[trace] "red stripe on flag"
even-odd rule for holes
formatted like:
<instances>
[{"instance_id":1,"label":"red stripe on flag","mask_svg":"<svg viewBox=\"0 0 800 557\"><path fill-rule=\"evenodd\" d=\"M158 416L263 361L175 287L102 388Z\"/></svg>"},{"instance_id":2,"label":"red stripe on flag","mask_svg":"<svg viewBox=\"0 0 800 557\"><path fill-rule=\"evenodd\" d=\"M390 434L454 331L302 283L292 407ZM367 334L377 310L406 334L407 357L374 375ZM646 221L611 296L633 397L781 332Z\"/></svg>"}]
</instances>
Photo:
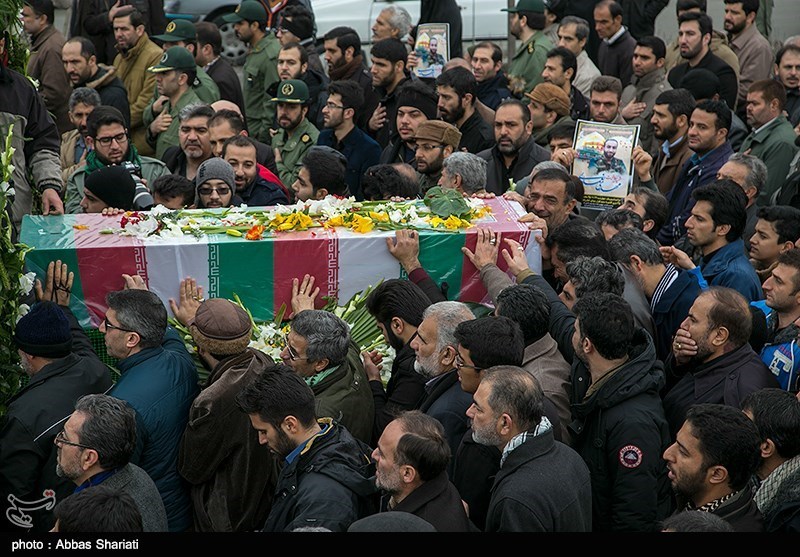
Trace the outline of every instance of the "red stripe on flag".
<instances>
[{"instance_id":1,"label":"red stripe on flag","mask_svg":"<svg viewBox=\"0 0 800 557\"><path fill-rule=\"evenodd\" d=\"M338 277L338 246L333 234L323 229L317 228L312 231L280 233L275 236L273 248L274 304L275 312L284 302L290 312L291 305L292 280L297 277L301 282L305 273L315 277L315 287L321 288L314 307L321 308L326 304L322 297L328 295L335 295L335 290L338 280L330 280L331 273Z\"/></svg>"}]
</instances>

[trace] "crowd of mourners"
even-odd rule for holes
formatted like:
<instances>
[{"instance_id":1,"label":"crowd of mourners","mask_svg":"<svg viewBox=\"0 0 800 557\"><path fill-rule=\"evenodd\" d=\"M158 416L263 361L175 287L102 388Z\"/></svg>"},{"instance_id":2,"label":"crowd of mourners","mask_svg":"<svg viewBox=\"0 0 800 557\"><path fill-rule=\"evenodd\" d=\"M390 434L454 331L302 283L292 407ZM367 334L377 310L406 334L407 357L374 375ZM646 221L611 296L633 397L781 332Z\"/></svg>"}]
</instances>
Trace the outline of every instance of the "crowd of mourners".
<instances>
[{"instance_id":1,"label":"crowd of mourners","mask_svg":"<svg viewBox=\"0 0 800 557\"><path fill-rule=\"evenodd\" d=\"M677 38L669 44L655 34L655 19L668 0L520 0L505 12L517 46L508 55L494 42L462 43L460 8L454 0L422 1L417 22L397 3L378 13L369 38L339 26L317 37L311 1L289 0L278 12L248 0L222 18L248 47L241 71L222 56L222 37L215 23L166 18L160 1L75 1L67 39L55 28L53 0L25 0L21 18L32 51L25 76L8 67L9 30L0 37L0 130L13 123L13 234L26 214L102 213L110 218L130 210L274 206L341 195L363 200L418 199L435 186L482 198L500 196L519 204L541 254L541 269L531 270L524 246L488 228L476 226L474 248L463 248L464 265L475 267L492 303L478 311L431 277L421 263L418 231L400 229L386 243L405 278L383 280L365 303L394 355L391 363L353 343L347 322L318 308L318 277L298 276L292 284L290 323L279 361L249 346L254 324L245 309L223 298L205 298L195 278L182 279L167 307L132 269L105 298L103 360L70 310L75 273L70 261L52 261L34 287L36 300L12 333L28 381L7 404L0 426L0 530L16 532L496 531L800 531L800 35L776 42L772 36L772 0L724 0L724 21L711 22L705 0L676 0ZM572 172L578 120L640 127L628 161L618 158L619 140L608 137L588 173L631 176L622 204L601 211L583 206L584 185ZM414 46L418 24L449 23L448 59L437 78L416 77L422 58ZM168 319L170 314L189 330L205 375Z\"/></svg>"}]
</instances>

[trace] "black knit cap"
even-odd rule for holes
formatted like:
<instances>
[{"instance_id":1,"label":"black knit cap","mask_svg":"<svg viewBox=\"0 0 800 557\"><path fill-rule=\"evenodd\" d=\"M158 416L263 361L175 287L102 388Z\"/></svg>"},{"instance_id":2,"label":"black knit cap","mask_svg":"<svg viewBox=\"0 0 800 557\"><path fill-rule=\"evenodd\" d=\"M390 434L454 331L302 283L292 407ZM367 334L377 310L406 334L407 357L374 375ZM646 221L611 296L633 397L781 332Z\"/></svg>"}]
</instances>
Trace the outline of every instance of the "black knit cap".
<instances>
[{"instance_id":1,"label":"black knit cap","mask_svg":"<svg viewBox=\"0 0 800 557\"><path fill-rule=\"evenodd\" d=\"M280 26L290 32L301 40L311 38L313 34L313 25L310 19L302 18L294 18L290 20L282 18Z\"/></svg>"},{"instance_id":2,"label":"black knit cap","mask_svg":"<svg viewBox=\"0 0 800 557\"><path fill-rule=\"evenodd\" d=\"M715 95L720 93L721 83L718 76L709 70L702 68L696 68L690 70L684 75L679 84L679 87L688 90L696 100L703 99L712 99Z\"/></svg>"},{"instance_id":3,"label":"black knit cap","mask_svg":"<svg viewBox=\"0 0 800 557\"><path fill-rule=\"evenodd\" d=\"M435 93L422 83L409 82L401 86L397 93L397 107L408 106L415 107L424 113L429 120L437 119L437 107L438 99Z\"/></svg>"},{"instance_id":4,"label":"black knit cap","mask_svg":"<svg viewBox=\"0 0 800 557\"><path fill-rule=\"evenodd\" d=\"M62 358L68 356L72 349L72 335L69 321L65 313L56 303L49 301L42 301L33 305L28 313L18 321L12 339L19 349L28 354L48 358Z\"/></svg>"},{"instance_id":5,"label":"black knit cap","mask_svg":"<svg viewBox=\"0 0 800 557\"><path fill-rule=\"evenodd\" d=\"M84 187L101 200L109 207L125 210L133 210L133 205L136 185L129 171L121 166L107 166L94 171L86 177Z\"/></svg>"}]
</instances>

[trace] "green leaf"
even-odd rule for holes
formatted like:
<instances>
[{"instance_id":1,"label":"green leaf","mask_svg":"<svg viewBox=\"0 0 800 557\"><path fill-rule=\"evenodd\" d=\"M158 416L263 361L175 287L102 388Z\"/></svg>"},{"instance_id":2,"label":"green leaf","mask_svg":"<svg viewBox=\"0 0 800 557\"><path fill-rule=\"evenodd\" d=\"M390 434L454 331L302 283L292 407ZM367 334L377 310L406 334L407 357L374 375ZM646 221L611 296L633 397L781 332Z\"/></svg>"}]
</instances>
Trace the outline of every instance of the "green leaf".
<instances>
[{"instance_id":1,"label":"green leaf","mask_svg":"<svg viewBox=\"0 0 800 557\"><path fill-rule=\"evenodd\" d=\"M470 209L462 194L457 190L449 188L442 188L437 186L430 189L425 195L424 202L430 209L433 214L445 219L452 215L459 217L465 216L469 213Z\"/></svg>"}]
</instances>

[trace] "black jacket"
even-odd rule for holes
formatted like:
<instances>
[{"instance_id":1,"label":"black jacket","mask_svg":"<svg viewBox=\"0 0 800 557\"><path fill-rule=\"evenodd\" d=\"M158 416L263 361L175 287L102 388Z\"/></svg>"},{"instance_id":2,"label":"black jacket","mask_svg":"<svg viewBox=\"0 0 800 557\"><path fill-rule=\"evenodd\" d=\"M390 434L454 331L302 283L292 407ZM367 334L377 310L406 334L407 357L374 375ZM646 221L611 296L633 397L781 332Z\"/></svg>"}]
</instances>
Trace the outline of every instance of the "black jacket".
<instances>
[{"instance_id":1,"label":"black jacket","mask_svg":"<svg viewBox=\"0 0 800 557\"><path fill-rule=\"evenodd\" d=\"M425 520L434 526L438 532L469 532L475 530L467 516L458 491L449 480L446 471L437 476L425 482L394 507L390 510L411 513ZM381 511L388 510L389 495L382 498Z\"/></svg>"},{"instance_id":2,"label":"black jacket","mask_svg":"<svg viewBox=\"0 0 800 557\"><path fill-rule=\"evenodd\" d=\"M373 88L373 90L378 96L380 105L386 108L386 120L383 126L376 132L369 130L368 132L382 148L386 147L389 143L390 138L394 136L397 132L397 123L396 125L398 107L397 92L410 78L405 76L397 85L391 93L387 93L383 88ZM371 117L372 111L367 115L367 121ZM377 108L377 104L372 110Z\"/></svg>"},{"instance_id":3,"label":"black jacket","mask_svg":"<svg viewBox=\"0 0 800 557\"><path fill-rule=\"evenodd\" d=\"M89 87L95 89L101 98L101 105L112 106L118 109L122 114L126 124L126 127L130 127L130 107L126 89L120 78L115 75L117 69L112 66L100 66L95 74L87 82L76 85L75 87ZM112 71L112 75L108 74Z\"/></svg>"},{"instance_id":4,"label":"black jacket","mask_svg":"<svg viewBox=\"0 0 800 557\"><path fill-rule=\"evenodd\" d=\"M470 153L476 154L492 147L495 143L493 129L480 115L476 109L471 116L464 122L460 129L462 136L457 150L466 150Z\"/></svg>"},{"instance_id":5,"label":"black jacket","mask_svg":"<svg viewBox=\"0 0 800 557\"><path fill-rule=\"evenodd\" d=\"M243 93L240 80L234 69L228 61L221 55L208 67L205 70L208 76L217 84L220 94L220 99L229 101L235 103L244 113L244 104Z\"/></svg>"},{"instance_id":6,"label":"black jacket","mask_svg":"<svg viewBox=\"0 0 800 557\"><path fill-rule=\"evenodd\" d=\"M633 37L637 39L654 35L654 29L656 18L669 2L669 0L621 0L620 2L623 12L623 23L628 29Z\"/></svg>"},{"instance_id":7,"label":"black jacket","mask_svg":"<svg viewBox=\"0 0 800 557\"><path fill-rule=\"evenodd\" d=\"M309 107L307 119L314 124L317 129L323 129L324 126L322 113L322 109L328 98L328 94L327 89L330 81L325 74L309 67L307 71L300 77L306 84L309 90Z\"/></svg>"},{"instance_id":8,"label":"black jacket","mask_svg":"<svg viewBox=\"0 0 800 557\"><path fill-rule=\"evenodd\" d=\"M237 192L245 203L250 207L254 207L273 206L281 204L288 204L288 199L282 188L277 184L269 182L257 175L254 181L249 184L243 192Z\"/></svg>"},{"instance_id":9,"label":"black jacket","mask_svg":"<svg viewBox=\"0 0 800 557\"><path fill-rule=\"evenodd\" d=\"M485 105L495 111L501 102L501 101L512 96L508 86L507 78L501 69L493 78L477 83L477 89L476 91L478 99Z\"/></svg>"},{"instance_id":10,"label":"black jacket","mask_svg":"<svg viewBox=\"0 0 800 557\"><path fill-rule=\"evenodd\" d=\"M654 339L657 357L661 362L665 361L671 352L673 336L687 315L689 310L700 291L700 287L694 274L679 270L678 276L662 295L652 312L656 333Z\"/></svg>"},{"instance_id":11,"label":"black jacket","mask_svg":"<svg viewBox=\"0 0 800 557\"><path fill-rule=\"evenodd\" d=\"M455 0L421 0L419 24L428 23L449 23L449 35L450 59L462 56L462 21L460 8ZM416 26L413 31L413 35L416 36Z\"/></svg>"},{"instance_id":12,"label":"black jacket","mask_svg":"<svg viewBox=\"0 0 800 557\"><path fill-rule=\"evenodd\" d=\"M588 120L590 117L590 111L589 106L585 97L576 87L571 86L570 96L571 104L570 118L575 121L581 119Z\"/></svg>"},{"instance_id":13,"label":"black jacket","mask_svg":"<svg viewBox=\"0 0 800 557\"><path fill-rule=\"evenodd\" d=\"M738 88L738 80L734 71L731 67L720 58L713 54L709 48L707 55L693 68L689 68L689 62L685 62L674 67L668 74L668 81L673 88L679 88L682 78L692 69L699 68L707 69L718 76L720 81L720 98L725 101L729 108L733 111L736 103Z\"/></svg>"},{"instance_id":14,"label":"black jacket","mask_svg":"<svg viewBox=\"0 0 800 557\"><path fill-rule=\"evenodd\" d=\"M380 380L372 380L368 382L373 395L375 410L375 421L373 435L373 446L377 446L377 441L385 428L401 411L416 409L420 404L425 393L425 378L414 370L414 363L416 359L415 351L406 343L397 353L393 362L390 376L385 391Z\"/></svg>"},{"instance_id":15,"label":"black jacket","mask_svg":"<svg viewBox=\"0 0 800 557\"><path fill-rule=\"evenodd\" d=\"M400 138L399 134L395 134L390 140L389 144L382 150L379 162L381 164L405 163L409 164L416 169L416 162L415 155L416 151L408 148L405 143Z\"/></svg>"},{"instance_id":16,"label":"black jacket","mask_svg":"<svg viewBox=\"0 0 800 557\"><path fill-rule=\"evenodd\" d=\"M56 476L56 463L57 451L53 441L73 411L76 400L86 394L104 393L113 386L109 369L102 363L92 349L91 343L68 308L62 307L70 322L73 339L72 353L47 365L32 377L26 386L10 399L0 430L0 527L0 531L22 532L27 529L8 520L9 513L24 521L23 514L30 515L32 532L47 532L53 525L52 507L35 509L25 504L41 500L45 491L52 490L54 504L73 493L75 486L70 480ZM7 498L12 495L16 498L18 511L8 510L12 505Z\"/></svg>"},{"instance_id":17,"label":"black jacket","mask_svg":"<svg viewBox=\"0 0 800 557\"><path fill-rule=\"evenodd\" d=\"M300 455L284 466L279 475L271 510L263 530L267 532L289 532L297 528L311 526L328 528L332 531L345 532L352 522L374 513L376 509L376 489L372 478L375 469L370 460L371 448L357 440L342 426L328 419L320 419L320 425L329 428L314 438Z\"/></svg>"},{"instance_id":18,"label":"black jacket","mask_svg":"<svg viewBox=\"0 0 800 557\"><path fill-rule=\"evenodd\" d=\"M506 169L504 159L496 145L489 149L479 152L477 155L488 162L486 191L500 196L509 189L509 178L516 183L529 176L534 166L540 162L550 159L551 155L550 151L537 144L532 136L522 147L510 168Z\"/></svg>"},{"instance_id":19,"label":"black jacket","mask_svg":"<svg viewBox=\"0 0 800 557\"><path fill-rule=\"evenodd\" d=\"M629 531L646 532L656 530L659 521L670 515L672 502L671 488L662 456L664 450L672 443L659 392L664 384L663 366L656 358L653 342L643 329L638 329L628 361L602 383L599 388L587 396L583 386L588 385L589 371L580 359L574 358L572 369L573 381L572 413L574 419L569 428L573 433L574 446L586 463L592 476L593 527L595 531Z\"/></svg>"},{"instance_id":20,"label":"black jacket","mask_svg":"<svg viewBox=\"0 0 800 557\"><path fill-rule=\"evenodd\" d=\"M421 411L438 420L444 428L446 438L451 450L451 455L455 455L465 432L469 426L469 421L465 412L472 403L472 395L462 390L458 377L457 371L453 369L436 378L433 384L429 384L425 386L426 395L419 407ZM453 478L453 460L452 457L448 469L449 476Z\"/></svg>"},{"instance_id":21,"label":"black jacket","mask_svg":"<svg viewBox=\"0 0 800 557\"><path fill-rule=\"evenodd\" d=\"M613 44L609 44L604 41L600 42L597 55L597 66L602 75L613 76L618 77L622 83L623 88L629 84L633 76L632 59L633 54L636 44L636 39L626 30Z\"/></svg>"}]
</instances>

